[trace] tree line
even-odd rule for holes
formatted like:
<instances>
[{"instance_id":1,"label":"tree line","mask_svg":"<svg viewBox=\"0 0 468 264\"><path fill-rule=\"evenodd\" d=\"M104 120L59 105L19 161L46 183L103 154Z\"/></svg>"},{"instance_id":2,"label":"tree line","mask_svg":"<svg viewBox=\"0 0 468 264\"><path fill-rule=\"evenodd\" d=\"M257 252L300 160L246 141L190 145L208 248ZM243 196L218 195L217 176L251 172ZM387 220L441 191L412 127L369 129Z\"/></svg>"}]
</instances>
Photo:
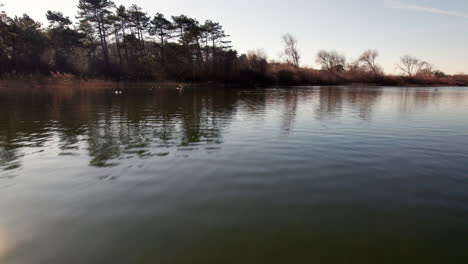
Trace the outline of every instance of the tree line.
<instances>
[{"instance_id":1,"label":"tree line","mask_svg":"<svg viewBox=\"0 0 468 264\"><path fill-rule=\"evenodd\" d=\"M396 67L400 74L398 75L386 75L382 66L378 63L379 51L372 49L364 51L357 59L349 61L344 54L341 54L334 50L321 50L317 53L315 62L320 66L320 71L301 67L301 55L299 51L297 38L288 33L283 36L284 49L281 56L283 61L274 64L277 71L277 76L284 80L289 78L290 83L301 83L328 84L348 84L352 83L375 84L401 85L414 84L437 84L460 85L468 85L468 76L464 74L450 76L439 70L433 64L410 55L405 55L401 57L399 62ZM285 68L285 65L296 69L295 74Z\"/></svg>"},{"instance_id":2,"label":"tree line","mask_svg":"<svg viewBox=\"0 0 468 264\"><path fill-rule=\"evenodd\" d=\"M59 11L48 11L46 15L49 25L45 27L27 15L10 17L4 12L0 12L0 74L17 74L40 73L47 74L51 72L71 73L82 77L116 77L132 79L172 79L189 80L226 78L238 55L231 47L229 37L219 23L209 20L202 23L195 19L185 15L173 16L167 19L161 12L151 16L136 5L129 6L117 5L109 0L79 0L77 17L78 23L74 24L70 18Z\"/></svg>"},{"instance_id":3,"label":"tree line","mask_svg":"<svg viewBox=\"0 0 468 264\"><path fill-rule=\"evenodd\" d=\"M355 61L347 62L346 57L335 51L321 51L317 54L316 61L321 67L320 71L301 66L302 57L299 51L297 38L290 34L286 34L282 37L284 48L280 62L269 61L265 53L259 50L240 55L232 48L229 36L220 23L209 20L201 22L194 18L184 15L167 17L160 13L150 15L137 5L126 6L117 4L109 0L78 0L77 22L73 23L72 19L59 11L49 11L45 14L49 25L44 26L27 15L9 17L4 11L0 11L0 76L5 78L35 74L60 76L66 74L80 78L110 78L120 80L168 80L190 82L210 81L234 83L263 84L319 84L374 83L396 84L402 81L411 81L423 79L427 82L447 82L447 76L429 63L410 56L402 56L399 68L407 77L403 79L385 75L382 68L377 62L379 54L376 50L367 50Z\"/></svg>"}]
</instances>

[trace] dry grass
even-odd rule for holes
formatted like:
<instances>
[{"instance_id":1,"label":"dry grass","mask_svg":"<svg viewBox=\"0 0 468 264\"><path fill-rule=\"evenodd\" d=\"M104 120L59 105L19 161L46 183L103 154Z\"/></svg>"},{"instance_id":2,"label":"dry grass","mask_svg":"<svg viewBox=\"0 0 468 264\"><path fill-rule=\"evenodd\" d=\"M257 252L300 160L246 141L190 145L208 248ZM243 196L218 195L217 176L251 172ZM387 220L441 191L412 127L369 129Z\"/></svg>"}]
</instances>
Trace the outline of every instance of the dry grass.
<instances>
[{"instance_id":1,"label":"dry grass","mask_svg":"<svg viewBox=\"0 0 468 264\"><path fill-rule=\"evenodd\" d=\"M433 75L419 75L412 77L407 77L392 75L376 75L370 72L362 71L331 72L307 68L296 68L290 65L282 63L271 63L268 68L267 75L270 79L272 83L288 85L374 85L397 86L468 86L468 75L461 75L445 76L439 78Z\"/></svg>"},{"instance_id":2,"label":"dry grass","mask_svg":"<svg viewBox=\"0 0 468 264\"><path fill-rule=\"evenodd\" d=\"M376 76L370 72L355 70L357 71L331 72L304 67L298 68L288 64L282 63L268 63L260 64L255 61L249 61L244 65L240 65L238 72L231 80L224 82L230 84L257 85L373 85L396 86L468 86L468 75L461 74L450 76L437 77L433 75L419 75L412 77L407 77L392 75L384 75ZM53 72L46 76L40 74L18 75L3 75L2 81L0 81L0 87L6 83L30 83L40 85L73 86L98 87L114 85L125 82L117 82L110 80L86 79L67 73ZM181 82L177 81L157 81L150 84L162 86L176 86ZM206 79L210 78L200 78L198 83L203 84L207 83ZM141 82L130 82L126 84L134 84L138 85ZM197 82L186 85L188 86L197 84Z\"/></svg>"}]
</instances>

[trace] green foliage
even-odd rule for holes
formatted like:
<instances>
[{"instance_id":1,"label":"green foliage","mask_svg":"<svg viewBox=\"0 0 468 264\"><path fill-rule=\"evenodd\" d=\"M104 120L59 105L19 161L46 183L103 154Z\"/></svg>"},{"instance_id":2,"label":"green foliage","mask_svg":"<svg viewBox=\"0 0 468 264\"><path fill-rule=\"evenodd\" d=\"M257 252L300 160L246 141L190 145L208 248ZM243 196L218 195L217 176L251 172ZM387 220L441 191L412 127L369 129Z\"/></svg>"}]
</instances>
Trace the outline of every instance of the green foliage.
<instances>
[{"instance_id":1,"label":"green foliage","mask_svg":"<svg viewBox=\"0 0 468 264\"><path fill-rule=\"evenodd\" d=\"M36 72L41 71L41 55L47 47L48 43L43 31L40 23L35 21L27 15L23 15L22 17L16 17L12 19L8 18L6 23L3 28L2 33L2 38L5 49L3 53L7 53L8 63L12 70L20 72Z\"/></svg>"},{"instance_id":2,"label":"green foliage","mask_svg":"<svg viewBox=\"0 0 468 264\"><path fill-rule=\"evenodd\" d=\"M62 12L47 11L46 16L51 28L66 28L72 24L71 19L70 21L69 17L65 17Z\"/></svg>"},{"instance_id":3,"label":"green foliage","mask_svg":"<svg viewBox=\"0 0 468 264\"><path fill-rule=\"evenodd\" d=\"M70 18L59 11L48 11L45 15L49 23L46 28L26 15L22 17L9 18L5 12L0 12L0 74L10 73L59 72L76 74L80 76L121 78L128 79L170 79L179 81L188 80L224 80L235 75L234 71L238 71L239 59L236 52L231 50L227 35L220 24L209 20L202 24L195 19L185 15L176 16L169 20L162 13L157 13L151 18L137 5L126 7L122 5L116 6L111 0L78 0L78 23L74 24Z\"/></svg>"},{"instance_id":4,"label":"green foliage","mask_svg":"<svg viewBox=\"0 0 468 264\"><path fill-rule=\"evenodd\" d=\"M435 77L441 79L439 78L444 78L448 76L443 72L439 70L435 70L433 73L433 74Z\"/></svg>"}]
</instances>

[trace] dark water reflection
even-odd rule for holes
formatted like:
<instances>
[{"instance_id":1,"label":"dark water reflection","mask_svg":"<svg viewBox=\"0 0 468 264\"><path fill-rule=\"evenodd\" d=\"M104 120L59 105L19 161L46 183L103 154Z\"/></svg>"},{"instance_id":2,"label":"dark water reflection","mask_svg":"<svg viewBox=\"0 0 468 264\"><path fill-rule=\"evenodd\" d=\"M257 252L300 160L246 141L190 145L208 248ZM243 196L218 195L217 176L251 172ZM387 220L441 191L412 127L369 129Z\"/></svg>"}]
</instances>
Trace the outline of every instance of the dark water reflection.
<instances>
[{"instance_id":1,"label":"dark water reflection","mask_svg":"<svg viewBox=\"0 0 468 264\"><path fill-rule=\"evenodd\" d=\"M59 87L13 87L0 89L0 211L0 263L287 263L291 262L342 263L465 263L468 259L468 88L371 88L316 87L259 89L255 90L208 88L187 89L182 92L170 88L155 89L151 86L119 86L125 94L116 96L110 89Z\"/></svg>"}]
</instances>

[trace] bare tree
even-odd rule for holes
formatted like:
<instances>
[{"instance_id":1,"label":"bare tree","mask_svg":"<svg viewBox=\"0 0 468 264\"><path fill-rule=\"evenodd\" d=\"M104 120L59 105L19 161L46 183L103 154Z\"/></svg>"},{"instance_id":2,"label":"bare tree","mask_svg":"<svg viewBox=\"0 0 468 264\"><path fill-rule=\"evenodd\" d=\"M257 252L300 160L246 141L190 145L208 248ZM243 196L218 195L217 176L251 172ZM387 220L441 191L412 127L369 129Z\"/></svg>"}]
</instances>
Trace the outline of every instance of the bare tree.
<instances>
[{"instance_id":1,"label":"bare tree","mask_svg":"<svg viewBox=\"0 0 468 264\"><path fill-rule=\"evenodd\" d=\"M267 61L268 60L268 56L264 50L262 49L257 49L255 50L251 50L247 51L247 57L250 59L254 58L256 59L263 60Z\"/></svg>"},{"instance_id":2,"label":"bare tree","mask_svg":"<svg viewBox=\"0 0 468 264\"><path fill-rule=\"evenodd\" d=\"M402 64L398 65L399 69L409 77L413 77L416 71L417 71L420 64L420 60L418 58L408 55L406 55L401 58L401 63Z\"/></svg>"},{"instance_id":3,"label":"bare tree","mask_svg":"<svg viewBox=\"0 0 468 264\"><path fill-rule=\"evenodd\" d=\"M417 75L433 75L433 73L435 69L434 65L426 61L421 61L417 66Z\"/></svg>"},{"instance_id":4,"label":"bare tree","mask_svg":"<svg viewBox=\"0 0 468 264\"><path fill-rule=\"evenodd\" d=\"M346 71L353 73L358 73L367 71L367 67L366 67L358 60L354 60L356 61L352 61L349 63L347 63L346 67Z\"/></svg>"},{"instance_id":5,"label":"bare tree","mask_svg":"<svg viewBox=\"0 0 468 264\"><path fill-rule=\"evenodd\" d=\"M326 70L332 73L336 72L340 72L344 71L346 63L346 59L344 55L339 54L335 51L329 51L321 50L317 55L316 62L321 65L323 70Z\"/></svg>"},{"instance_id":6,"label":"bare tree","mask_svg":"<svg viewBox=\"0 0 468 264\"><path fill-rule=\"evenodd\" d=\"M282 56L285 62L297 68L301 67L300 66L300 63L301 57L298 50L298 42L296 38L292 35L288 33L284 35L283 34L282 38L284 45L284 50Z\"/></svg>"},{"instance_id":7,"label":"bare tree","mask_svg":"<svg viewBox=\"0 0 468 264\"><path fill-rule=\"evenodd\" d=\"M365 64L366 68L373 72L375 76L383 75L382 74L382 70L381 66L376 63L376 60L379 55L378 51L370 49L366 51L359 57L358 61L364 64Z\"/></svg>"},{"instance_id":8,"label":"bare tree","mask_svg":"<svg viewBox=\"0 0 468 264\"><path fill-rule=\"evenodd\" d=\"M240 60L244 62L247 67L251 70L261 73L265 73L267 71L268 63L267 61L268 59L267 55L264 50L260 49L256 49L258 50L253 50L249 51L245 54L240 57Z\"/></svg>"}]
</instances>

